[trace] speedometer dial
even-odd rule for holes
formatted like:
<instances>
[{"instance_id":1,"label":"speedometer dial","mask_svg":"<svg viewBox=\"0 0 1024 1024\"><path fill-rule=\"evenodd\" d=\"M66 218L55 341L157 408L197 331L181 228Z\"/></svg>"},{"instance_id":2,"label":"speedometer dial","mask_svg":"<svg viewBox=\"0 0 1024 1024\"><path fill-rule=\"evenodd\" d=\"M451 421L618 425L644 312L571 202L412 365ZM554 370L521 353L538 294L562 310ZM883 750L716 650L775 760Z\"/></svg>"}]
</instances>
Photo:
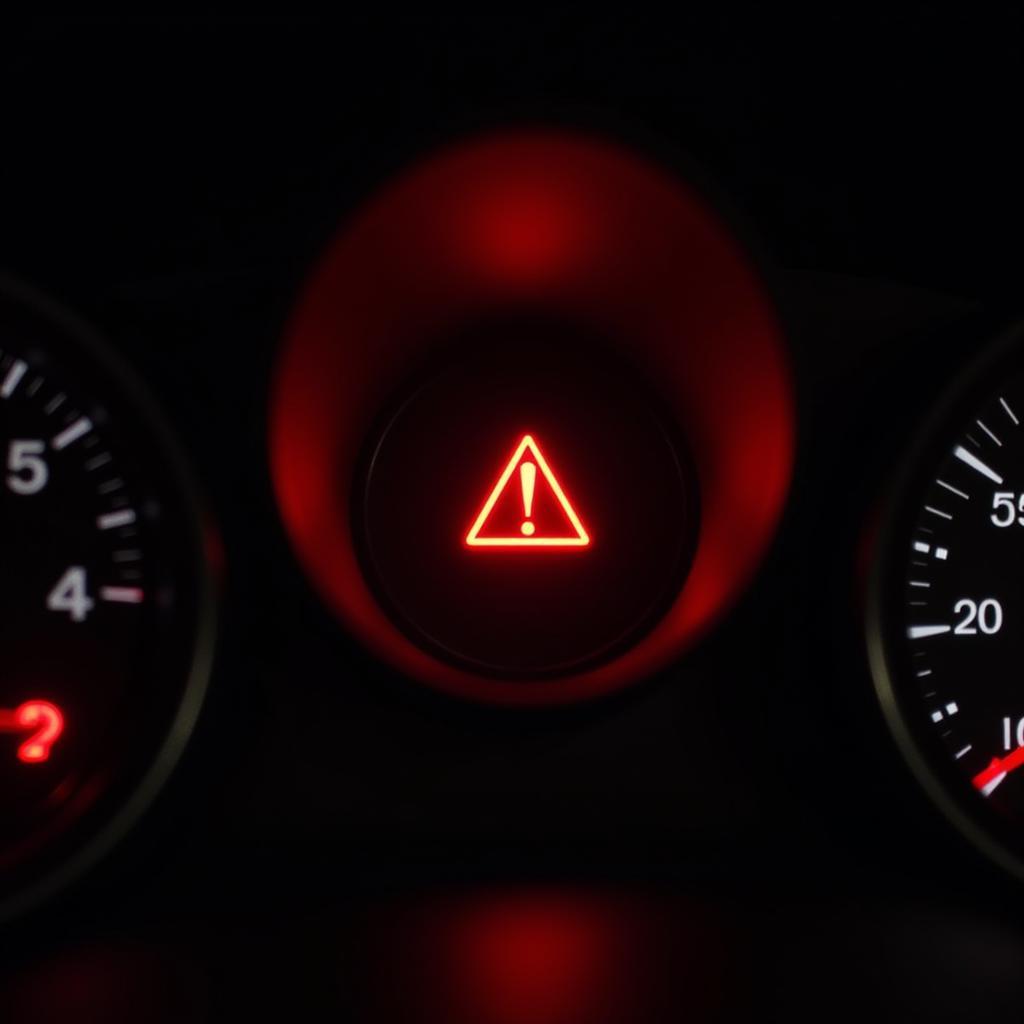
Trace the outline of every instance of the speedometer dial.
<instances>
[{"instance_id":1,"label":"speedometer dial","mask_svg":"<svg viewBox=\"0 0 1024 1024\"><path fill-rule=\"evenodd\" d=\"M170 440L138 389L86 329L9 283L0 288L0 746L0 901L29 899L99 854L123 830L168 772L188 734L205 686L212 625L211 597L203 555L203 536L187 477Z\"/></svg>"},{"instance_id":2,"label":"speedometer dial","mask_svg":"<svg viewBox=\"0 0 1024 1024\"><path fill-rule=\"evenodd\" d=\"M1004 865L1024 873L1024 623L1024 350L1019 332L1000 347L936 413L907 463L882 534L869 611L869 646L876 685L890 723L919 777L944 809L966 833Z\"/></svg>"}]
</instances>

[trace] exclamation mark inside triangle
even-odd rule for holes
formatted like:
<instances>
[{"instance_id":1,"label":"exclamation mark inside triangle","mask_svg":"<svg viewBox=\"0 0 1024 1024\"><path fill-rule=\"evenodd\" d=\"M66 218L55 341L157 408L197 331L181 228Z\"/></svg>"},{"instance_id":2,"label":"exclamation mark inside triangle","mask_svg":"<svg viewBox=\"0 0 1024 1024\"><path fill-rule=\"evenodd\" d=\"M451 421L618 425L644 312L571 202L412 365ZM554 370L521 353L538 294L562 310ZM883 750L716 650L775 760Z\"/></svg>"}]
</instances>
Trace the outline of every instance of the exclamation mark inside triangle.
<instances>
[{"instance_id":1,"label":"exclamation mark inside triangle","mask_svg":"<svg viewBox=\"0 0 1024 1024\"><path fill-rule=\"evenodd\" d=\"M523 436L488 495L465 539L466 546L473 548L582 548L590 545L591 539L578 514L533 437L528 434ZM538 522L537 512L540 505L547 511L543 522Z\"/></svg>"},{"instance_id":2,"label":"exclamation mark inside triangle","mask_svg":"<svg viewBox=\"0 0 1024 1024\"><path fill-rule=\"evenodd\" d=\"M521 532L524 536L529 537L534 535L536 528L531 518L536 484L536 466L533 462L523 461L519 467L525 519L521 526Z\"/></svg>"}]
</instances>

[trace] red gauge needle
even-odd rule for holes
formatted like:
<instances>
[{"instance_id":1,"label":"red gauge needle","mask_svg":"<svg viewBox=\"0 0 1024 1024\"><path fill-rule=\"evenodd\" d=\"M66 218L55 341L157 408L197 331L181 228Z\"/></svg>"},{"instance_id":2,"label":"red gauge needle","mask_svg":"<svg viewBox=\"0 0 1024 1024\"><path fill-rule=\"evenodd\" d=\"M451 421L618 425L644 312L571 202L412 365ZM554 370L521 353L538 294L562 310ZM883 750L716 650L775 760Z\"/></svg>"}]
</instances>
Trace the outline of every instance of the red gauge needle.
<instances>
[{"instance_id":1,"label":"red gauge needle","mask_svg":"<svg viewBox=\"0 0 1024 1024\"><path fill-rule=\"evenodd\" d=\"M48 760L51 748L64 730L64 719L59 707L47 701L32 700L23 703L14 710L0 709L0 732L26 732L30 734L20 745L17 753L20 760L26 763L40 763Z\"/></svg>"},{"instance_id":2,"label":"red gauge needle","mask_svg":"<svg viewBox=\"0 0 1024 1024\"><path fill-rule=\"evenodd\" d=\"M1003 780L1007 774L1024 765L1024 746L1021 746L1003 758L993 758L989 766L974 777L973 782L974 786L986 796L990 795Z\"/></svg>"}]
</instances>

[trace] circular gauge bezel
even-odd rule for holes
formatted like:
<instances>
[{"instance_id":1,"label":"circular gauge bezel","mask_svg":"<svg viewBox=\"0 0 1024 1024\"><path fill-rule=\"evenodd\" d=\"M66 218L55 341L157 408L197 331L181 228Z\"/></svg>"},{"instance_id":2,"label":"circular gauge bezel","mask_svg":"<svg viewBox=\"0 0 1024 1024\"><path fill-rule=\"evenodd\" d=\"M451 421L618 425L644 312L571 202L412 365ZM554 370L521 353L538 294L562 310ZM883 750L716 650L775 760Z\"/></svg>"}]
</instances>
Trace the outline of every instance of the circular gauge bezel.
<instances>
[{"instance_id":1,"label":"circular gauge bezel","mask_svg":"<svg viewBox=\"0 0 1024 1024\"><path fill-rule=\"evenodd\" d=\"M41 903L84 873L125 837L162 788L176 766L196 725L211 676L216 643L219 587L208 556L214 530L187 461L175 437L145 385L92 327L38 290L9 275L0 273L0 298L39 323L43 333L55 337L55 363L65 350L93 368L102 392L95 396L115 411L115 422L127 415L145 439L140 444L160 459L160 472L167 487L173 491L182 520L174 524L189 559L188 574L195 586L192 643L174 712L161 732L161 741L134 779L122 782L117 803L106 807L104 800L67 825L39 854L42 869L20 864L11 871L13 886L0 893L0 924Z\"/></svg>"},{"instance_id":2,"label":"circular gauge bezel","mask_svg":"<svg viewBox=\"0 0 1024 1024\"><path fill-rule=\"evenodd\" d=\"M962 434L965 424L992 395L1000 379L1014 373L1024 373L1024 323L1005 328L935 401L890 478L879 519L865 601L865 633L868 661L874 687L888 727L916 779L940 811L974 846L1012 875L1024 880L1024 820L1017 825L987 807L933 730L928 729L919 704L902 692L906 687L900 681L898 645L906 642L904 588L911 535L936 468Z\"/></svg>"}]
</instances>

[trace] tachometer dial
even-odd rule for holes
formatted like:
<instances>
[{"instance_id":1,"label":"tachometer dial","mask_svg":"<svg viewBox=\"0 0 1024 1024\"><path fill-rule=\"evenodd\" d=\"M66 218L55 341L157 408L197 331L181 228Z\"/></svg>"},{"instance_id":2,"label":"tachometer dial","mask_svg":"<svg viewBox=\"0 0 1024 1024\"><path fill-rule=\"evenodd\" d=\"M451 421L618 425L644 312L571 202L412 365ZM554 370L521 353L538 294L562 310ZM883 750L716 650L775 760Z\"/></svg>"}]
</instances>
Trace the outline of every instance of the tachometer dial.
<instances>
[{"instance_id":1,"label":"tachometer dial","mask_svg":"<svg viewBox=\"0 0 1024 1024\"><path fill-rule=\"evenodd\" d=\"M869 610L869 646L876 685L891 726L925 786L963 830L1004 865L1024 874L1024 691L1019 672L1024 659L1024 335L1018 330L941 405L908 461L882 533Z\"/></svg>"},{"instance_id":2,"label":"tachometer dial","mask_svg":"<svg viewBox=\"0 0 1024 1024\"><path fill-rule=\"evenodd\" d=\"M203 557L203 533L180 459L133 380L114 364L85 329L9 283L0 290L0 622L0 898L29 898L98 854L129 821L168 772L190 730L205 686L212 625L212 600Z\"/></svg>"}]
</instances>

